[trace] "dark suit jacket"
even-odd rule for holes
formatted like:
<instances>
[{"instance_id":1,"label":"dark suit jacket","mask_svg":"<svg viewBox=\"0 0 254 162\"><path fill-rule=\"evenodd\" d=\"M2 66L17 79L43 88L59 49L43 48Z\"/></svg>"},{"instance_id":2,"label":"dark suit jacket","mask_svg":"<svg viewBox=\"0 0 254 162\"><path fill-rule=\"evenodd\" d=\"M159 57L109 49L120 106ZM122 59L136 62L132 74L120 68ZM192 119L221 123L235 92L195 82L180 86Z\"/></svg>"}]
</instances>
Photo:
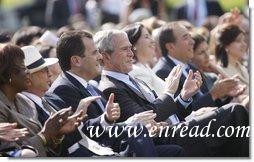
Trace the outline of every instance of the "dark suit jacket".
<instances>
[{"instance_id":1,"label":"dark suit jacket","mask_svg":"<svg viewBox=\"0 0 254 162\"><path fill-rule=\"evenodd\" d=\"M175 103L173 99L168 95L164 94L164 95L158 97L154 102L150 103L140 92L123 82L109 76L107 76L103 75L100 82L99 87L99 88L104 94L104 95L108 97L111 93L115 93L115 102L119 103L121 111L121 116L119 120L119 121L123 121L127 119L136 113L138 113L149 110L153 110L157 115L158 116L154 119L157 121L163 121L167 119L170 115L177 113L178 117L182 120L189 114L191 110L190 111L191 108L187 110L179 103Z\"/></svg>"},{"instance_id":2,"label":"dark suit jacket","mask_svg":"<svg viewBox=\"0 0 254 162\"><path fill-rule=\"evenodd\" d=\"M80 100L89 96L91 96L88 91L84 88L82 84L80 83L73 77L69 74L64 72L65 73L60 74L59 76L54 82L50 88L46 93L44 97L48 102L51 106L53 106L57 109L65 108L71 106L74 112L78 106ZM101 119L103 113L99 106L96 102L93 102L88 108L87 112L88 116L87 120L83 122L84 124L83 131L87 136L96 141L100 143L106 141L103 139L108 137L107 135L103 136L103 135L99 138L91 137L89 132L86 128L90 126L94 126L94 127L98 126L100 129L102 128L100 123ZM71 135L67 135L64 141L64 148L68 148L77 142L81 139L81 137L78 131L74 131L76 132L69 134ZM103 99L102 98L102 103L105 104L107 100ZM96 89L98 93L102 95L100 91ZM65 155L68 153L62 153ZM80 155L83 156L87 156L85 155ZM62 150L66 150L68 149L64 149Z\"/></svg>"},{"instance_id":3,"label":"dark suit jacket","mask_svg":"<svg viewBox=\"0 0 254 162\"><path fill-rule=\"evenodd\" d=\"M115 102L119 103L121 110L121 116L120 121L122 121L136 113L142 112L148 110L153 110L157 115L156 121L161 121L167 119L169 115L174 113L180 108L173 101L170 96L164 95L157 98L153 103L149 103L145 98L134 89L123 82L109 76L102 75L101 81L99 85L99 89L107 96L109 96L111 92L115 94ZM181 146L185 149L187 156L240 156L246 156L246 153L248 153L248 138L244 137L240 139L243 143L234 143L234 138L223 138L212 137L204 138L200 137L194 138L186 136L182 137L179 129L174 137L164 138L162 137L155 139L154 143L161 144L176 144ZM237 126L248 125L248 116L245 109L239 105L230 105L226 105L215 110L207 111L207 113L199 116L194 117L190 120L186 122L182 122L183 125L188 125L188 131L191 131L193 126L198 126L202 129L207 126L211 119L216 119L217 122L213 122L211 131L209 132L215 134L221 125L226 126L232 125L236 127ZM244 149L238 151L240 147Z\"/></svg>"},{"instance_id":4,"label":"dark suit jacket","mask_svg":"<svg viewBox=\"0 0 254 162\"><path fill-rule=\"evenodd\" d=\"M65 73L60 74L59 76L54 82L50 88L46 93L45 97L47 101L51 104L52 103L56 106L60 108L72 106L73 111L75 111L81 99L85 98L91 95L83 85L73 77L69 74L64 72ZM100 116L103 112L100 108L97 102L92 102L87 111L89 118L96 118ZM94 87L95 91L100 95L102 95L102 96L101 100L104 105L106 105L106 101L102 94L98 89Z\"/></svg>"},{"instance_id":5,"label":"dark suit jacket","mask_svg":"<svg viewBox=\"0 0 254 162\"><path fill-rule=\"evenodd\" d=\"M140 151L139 147L137 146L141 145L145 147L149 147L148 151L153 147L145 137L132 138L127 136L128 132L124 130L121 135L121 136L109 138L108 132L104 132L99 138L95 137L91 137L89 133L86 129L89 126L99 126L99 132L101 132L100 129L101 128L100 121L103 111L99 107L96 101L88 107L88 112L87 112L89 119L84 122L83 132L89 137L98 142L106 146L110 146L115 152L121 152L122 155L126 153L130 153L134 152L140 156L145 156L144 151ZM86 97L91 96L87 90L73 77L67 73L64 72L58 77L49 90L46 94L45 98L46 98L48 102L61 107L71 106L75 110L80 100ZM64 145L70 146L78 141L80 138L80 134L76 132L65 138L66 139ZM91 156L94 154L85 148L81 146L81 147L70 156ZM94 87L95 91L102 96L101 100L104 105L106 104L106 100L104 96L98 89ZM121 130L121 123L119 124L114 124L113 129L115 128L114 126L117 125L118 131ZM124 147L126 143L130 147ZM64 155L68 155L66 152Z\"/></svg>"},{"instance_id":6,"label":"dark suit jacket","mask_svg":"<svg viewBox=\"0 0 254 162\"><path fill-rule=\"evenodd\" d=\"M82 84L69 74L64 72L65 73L60 74L59 76L54 82L50 88L46 93L45 95L45 99L53 106L57 106L57 108L63 108L71 106L73 110L73 112L75 112L81 99L91 96L89 92L84 88ZM92 102L87 111L88 117L89 118L86 122L86 124L91 125L100 125L101 116L103 112L99 107L99 106L96 102ZM104 105L106 104L106 100L104 100L103 95L101 100ZM98 94L102 95L102 94L99 90L94 87Z\"/></svg>"},{"instance_id":7,"label":"dark suit jacket","mask_svg":"<svg viewBox=\"0 0 254 162\"><path fill-rule=\"evenodd\" d=\"M207 13L208 16L215 15L219 16L223 15L224 12L223 11L220 5L217 1L212 1L206 0L205 3L206 3ZM183 5L175 9L176 18L180 20L181 19L188 19L187 12L187 5L185 5L187 4Z\"/></svg>"},{"instance_id":8,"label":"dark suit jacket","mask_svg":"<svg viewBox=\"0 0 254 162\"><path fill-rule=\"evenodd\" d=\"M204 95L200 96L197 94L193 96L192 109L195 110L196 110L203 107L213 107L218 106L212 98L207 87L206 82L202 74L201 73L203 80L203 84L200 89L201 91ZM154 67L153 70L156 74L159 77L164 80L169 74L174 67L175 66L176 66L174 62L168 57L162 57ZM182 74L177 92L175 93L176 97L180 92L183 86L186 77ZM190 65L190 67L193 71L197 71L197 70L194 66Z\"/></svg>"}]
</instances>

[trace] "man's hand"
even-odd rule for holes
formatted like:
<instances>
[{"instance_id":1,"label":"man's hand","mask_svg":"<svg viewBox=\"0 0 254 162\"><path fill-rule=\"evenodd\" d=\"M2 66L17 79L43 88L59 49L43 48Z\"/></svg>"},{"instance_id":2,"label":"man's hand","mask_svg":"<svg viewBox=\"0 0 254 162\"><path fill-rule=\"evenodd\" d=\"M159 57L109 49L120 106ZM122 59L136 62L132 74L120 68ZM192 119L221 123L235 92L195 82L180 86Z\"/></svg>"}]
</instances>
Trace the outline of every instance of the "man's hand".
<instances>
[{"instance_id":1,"label":"man's hand","mask_svg":"<svg viewBox=\"0 0 254 162\"><path fill-rule=\"evenodd\" d=\"M70 133L76 130L77 128L84 119L88 117L87 114L85 114L83 110L80 110L78 113L74 114L71 116L67 117L67 119L63 119L62 127L60 129L58 133L58 136L62 136L62 135Z\"/></svg>"},{"instance_id":2,"label":"man's hand","mask_svg":"<svg viewBox=\"0 0 254 162\"><path fill-rule=\"evenodd\" d=\"M239 9L235 7L236 8L231 9L231 12L228 12L223 15L219 18L219 24L222 20L222 24L228 23L229 24L238 25L238 26L242 23L243 15L242 16Z\"/></svg>"},{"instance_id":3,"label":"man's hand","mask_svg":"<svg viewBox=\"0 0 254 162\"><path fill-rule=\"evenodd\" d=\"M174 67L168 76L165 80L167 88L166 86L166 92L168 92L172 94L175 94L178 88L180 80L180 78L182 74L182 66L178 65Z\"/></svg>"},{"instance_id":4,"label":"man's hand","mask_svg":"<svg viewBox=\"0 0 254 162\"><path fill-rule=\"evenodd\" d=\"M242 95L237 95L239 96L232 98L234 99L230 101L233 103L239 103L249 110L249 95L241 94Z\"/></svg>"},{"instance_id":5,"label":"man's hand","mask_svg":"<svg viewBox=\"0 0 254 162\"><path fill-rule=\"evenodd\" d=\"M136 123L140 123L144 125L148 125L147 124L152 122L156 117L157 116L154 112L153 114L153 110L148 110L150 111L146 111L136 114L135 114L127 119L124 123L128 125L130 125Z\"/></svg>"},{"instance_id":6,"label":"man's hand","mask_svg":"<svg viewBox=\"0 0 254 162\"><path fill-rule=\"evenodd\" d=\"M45 123L40 133L44 135L47 141L53 138L55 138L59 135L59 131L63 125L63 124L65 121L63 120L66 120L72 112L71 109L71 107L67 108L62 109L54 114L52 113Z\"/></svg>"},{"instance_id":7,"label":"man's hand","mask_svg":"<svg viewBox=\"0 0 254 162\"><path fill-rule=\"evenodd\" d=\"M190 70L188 75L184 83L183 87L181 91L181 95L182 99L186 101L198 92L198 91L202 85L203 83L201 75L198 71L193 74L193 72L194 71ZM193 77L194 74L194 79Z\"/></svg>"},{"instance_id":8,"label":"man's hand","mask_svg":"<svg viewBox=\"0 0 254 162\"><path fill-rule=\"evenodd\" d=\"M237 87L239 83L239 80L237 76L234 76L230 78L225 78L224 80L220 74L219 77L217 81L215 82L213 87L210 93L213 99L214 100L222 98L228 95L229 96L233 97L239 94L243 91L243 87Z\"/></svg>"},{"instance_id":9,"label":"man's hand","mask_svg":"<svg viewBox=\"0 0 254 162\"><path fill-rule=\"evenodd\" d=\"M101 96L90 96L88 97L87 97L83 99L80 100L78 107L75 113L73 114L76 114L80 112L80 110L84 110L83 111L85 115L87 113L87 109L88 107L91 103L92 102L96 100L101 98Z\"/></svg>"},{"instance_id":10,"label":"man's hand","mask_svg":"<svg viewBox=\"0 0 254 162\"><path fill-rule=\"evenodd\" d=\"M247 87L246 85L238 84L235 88L230 91L227 95L232 97L236 97L243 94L245 91Z\"/></svg>"},{"instance_id":11,"label":"man's hand","mask_svg":"<svg viewBox=\"0 0 254 162\"><path fill-rule=\"evenodd\" d=\"M108 100L106 107L106 117L108 121L112 123L113 122L114 122L120 118L120 108L118 103L114 103L114 95L115 94L111 93Z\"/></svg>"},{"instance_id":12,"label":"man's hand","mask_svg":"<svg viewBox=\"0 0 254 162\"><path fill-rule=\"evenodd\" d=\"M16 126L17 128L17 123L0 123L0 140L7 141L16 141L20 139L18 138L24 137L28 134L29 134L28 130L27 128L17 129Z\"/></svg>"}]
</instances>

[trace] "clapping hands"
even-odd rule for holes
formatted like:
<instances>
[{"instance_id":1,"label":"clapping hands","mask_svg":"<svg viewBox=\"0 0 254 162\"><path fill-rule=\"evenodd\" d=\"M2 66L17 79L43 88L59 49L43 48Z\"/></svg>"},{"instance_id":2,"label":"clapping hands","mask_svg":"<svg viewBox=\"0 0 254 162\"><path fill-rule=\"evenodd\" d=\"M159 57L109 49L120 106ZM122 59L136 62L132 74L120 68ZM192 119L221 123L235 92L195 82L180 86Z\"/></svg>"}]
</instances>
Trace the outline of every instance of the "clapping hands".
<instances>
[{"instance_id":1,"label":"clapping hands","mask_svg":"<svg viewBox=\"0 0 254 162\"><path fill-rule=\"evenodd\" d=\"M127 119L124 123L128 125L131 125L136 123L140 123L144 125L146 125L150 123L155 119L157 115L154 112L153 114L153 110L148 110L150 111L146 111L136 114L135 114Z\"/></svg>"},{"instance_id":2,"label":"clapping hands","mask_svg":"<svg viewBox=\"0 0 254 162\"><path fill-rule=\"evenodd\" d=\"M20 139L18 138L24 137L28 134L29 134L28 130L27 128L23 128L19 129L17 127L17 123L0 123L0 140L7 141L16 141Z\"/></svg>"},{"instance_id":3,"label":"clapping hands","mask_svg":"<svg viewBox=\"0 0 254 162\"><path fill-rule=\"evenodd\" d=\"M181 95L182 99L186 101L198 92L198 91L202 85L203 83L201 75L199 71L198 71L194 73L193 73L192 69L191 71L190 69L187 77L184 83L183 87L181 91Z\"/></svg>"},{"instance_id":4,"label":"clapping hands","mask_svg":"<svg viewBox=\"0 0 254 162\"><path fill-rule=\"evenodd\" d=\"M167 86L166 88L166 92L168 92L172 94L175 94L178 88L180 80L180 78L182 74L182 66L178 65L174 67L168 76L165 80Z\"/></svg>"}]
</instances>

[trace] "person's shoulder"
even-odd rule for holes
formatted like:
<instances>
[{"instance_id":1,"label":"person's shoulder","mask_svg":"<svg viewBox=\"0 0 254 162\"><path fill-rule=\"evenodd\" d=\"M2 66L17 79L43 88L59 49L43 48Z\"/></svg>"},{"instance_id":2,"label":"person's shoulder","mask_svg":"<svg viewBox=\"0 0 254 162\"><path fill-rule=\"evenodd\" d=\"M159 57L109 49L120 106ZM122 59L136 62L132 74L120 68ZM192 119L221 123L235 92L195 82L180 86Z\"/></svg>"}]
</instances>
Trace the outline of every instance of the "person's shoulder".
<instances>
[{"instance_id":1,"label":"person's shoulder","mask_svg":"<svg viewBox=\"0 0 254 162\"><path fill-rule=\"evenodd\" d=\"M0 114L6 114L9 110L10 112L10 110L4 102L0 100Z\"/></svg>"},{"instance_id":2,"label":"person's shoulder","mask_svg":"<svg viewBox=\"0 0 254 162\"><path fill-rule=\"evenodd\" d=\"M107 88L114 87L116 86L116 81L118 80L114 80L107 78L104 79L99 82L98 90L99 89L102 91Z\"/></svg>"},{"instance_id":3,"label":"person's shoulder","mask_svg":"<svg viewBox=\"0 0 254 162\"><path fill-rule=\"evenodd\" d=\"M60 74L57 78L52 84L49 89L48 92L54 92L57 88L61 87L60 88L66 87L70 87L70 85L69 80L65 79L62 75L64 74Z\"/></svg>"},{"instance_id":4,"label":"person's shoulder","mask_svg":"<svg viewBox=\"0 0 254 162\"><path fill-rule=\"evenodd\" d=\"M133 67L132 71L129 72L129 75L135 78L135 77L139 76L143 76L149 74L150 74L150 73L145 66L133 65Z\"/></svg>"},{"instance_id":5,"label":"person's shoulder","mask_svg":"<svg viewBox=\"0 0 254 162\"><path fill-rule=\"evenodd\" d=\"M118 80L112 77L103 77L100 82L98 88L99 90L103 92L105 90L110 88L112 89L116 89L120 88L121 85L121 81Z\"/></svg>"},{"instance_id":6,"label":"person's shoulder","mask_svg":"<svg viewBox=\"0 0 254 162\"><path fill-rule=\"evenodd\" d=\"M16 102L18 102L25 103L31 106L31 107L35 107L34 104L35 103L28 98L28 97L21 93L17 93L16 98L15 96Z\"/></svg>"},{"instance_id":7,"label":"person's shoulder","mask_svg":"<svg viewBox=\"0 0 254 162\"><path fill-rule=\"evenodd\" d=\"M158 70L165 67L168 63L167 62L165 59L166 58L161 57L163 58L160 58L153 68L153 70Z\"/></svg>"}]
</instances>

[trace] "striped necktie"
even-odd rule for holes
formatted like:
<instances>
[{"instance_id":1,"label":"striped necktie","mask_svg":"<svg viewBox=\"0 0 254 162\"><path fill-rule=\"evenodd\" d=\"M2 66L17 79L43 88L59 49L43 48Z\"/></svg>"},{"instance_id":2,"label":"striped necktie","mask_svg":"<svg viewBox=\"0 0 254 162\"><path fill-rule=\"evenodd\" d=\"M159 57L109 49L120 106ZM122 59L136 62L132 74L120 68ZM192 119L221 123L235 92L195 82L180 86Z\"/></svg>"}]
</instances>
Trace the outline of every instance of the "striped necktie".
<instances>
[{"instance_id":1,"label":"striped necktie","mask_svg":"<svg viewBox=\"0 0 254 162\"><path fill-rule=\"evenodd\" d=\"M131 77L129 77L130 80L135 86L142 94L149 102L152 102L156 99L152 91L150 91L150 88L145 85L142 84L142 85L137 81L133 78Z\"/></svg>"},{"instance_id":2,"label":"striped necktie","mask_svg":"<svg viewBox=\"0 0 254 162\"><path fill-rule=\"evenodd\" d=\"M92 96L99 96L101 95L97 93L94 89L92 85L88 84L87 87L87 89ZM102 99L97 99L96 101L99 106L103 112L105 109L105 108L101 100Z\"/></svg>"}]
</instances>

